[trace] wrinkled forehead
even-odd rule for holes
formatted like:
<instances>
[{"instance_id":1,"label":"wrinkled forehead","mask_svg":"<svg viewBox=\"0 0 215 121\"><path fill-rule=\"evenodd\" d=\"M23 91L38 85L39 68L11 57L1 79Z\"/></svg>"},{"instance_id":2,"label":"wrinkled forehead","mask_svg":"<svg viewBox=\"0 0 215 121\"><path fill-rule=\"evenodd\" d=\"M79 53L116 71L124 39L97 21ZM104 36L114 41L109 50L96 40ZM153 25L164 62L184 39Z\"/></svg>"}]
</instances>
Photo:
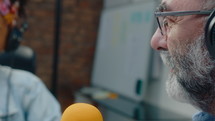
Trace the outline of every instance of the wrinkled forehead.
<instances>
[{"instance_id":1,"label":"wrinkled forehead","mask_svg":"<svg viewBox=\"0 0 215 121\"><path fill-rule=\"evenodd\" d=\"M162 9L165 11L187 11L196 10L200 10L202 9L204 0L161 0L161 2L159 6L158 7L159 10Z\"/></svg>"}]
</instances>

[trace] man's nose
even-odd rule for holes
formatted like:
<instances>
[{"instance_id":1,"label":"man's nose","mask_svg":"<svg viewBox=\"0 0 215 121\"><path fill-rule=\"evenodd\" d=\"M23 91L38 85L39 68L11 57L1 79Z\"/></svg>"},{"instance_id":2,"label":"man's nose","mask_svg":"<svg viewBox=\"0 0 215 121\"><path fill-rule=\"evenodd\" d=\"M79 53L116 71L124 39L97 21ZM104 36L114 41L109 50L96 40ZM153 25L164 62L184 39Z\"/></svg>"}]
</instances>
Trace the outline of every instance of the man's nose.
<instances>
[{"instance_id":1,"label":"man's nose","mask_svg":"<svg viewBox=\"0 0 215 121\"><path fill-rule=\"evenodd\" d=\"M151 40L151 45L153 49L158 50L168 50L166 38L162 35L161 34L160 29L157 29L153 36Z\"/></svg>"}]
</instances>

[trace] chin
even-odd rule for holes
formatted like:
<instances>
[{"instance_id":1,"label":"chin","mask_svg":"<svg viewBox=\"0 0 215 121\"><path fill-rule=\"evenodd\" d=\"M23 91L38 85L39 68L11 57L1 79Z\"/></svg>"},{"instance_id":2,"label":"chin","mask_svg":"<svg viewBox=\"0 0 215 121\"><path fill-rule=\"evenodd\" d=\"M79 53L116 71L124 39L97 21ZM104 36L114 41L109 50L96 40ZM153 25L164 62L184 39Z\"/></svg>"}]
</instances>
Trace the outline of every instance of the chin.
<instances>
[{"instance_id":1,"label":"chin","mask_svg":"<svg viewBox=\"0 0 215 121\"><path fill-rule=\"evenodd\" d=\"M190 101L189 96L180 84L178 83L177 78L174 74L171 73L169 76L168 80L166 82L166 89L168 96L172 97L174 100L185 103L190 103Z\"/></svg>"},{"instance_id":2,"label":"chin","mask_svg":"<svg viewBox=\"0 0 215 121\"><path fill-rule=\"evenodd\" d=\"M211 106L210 103L211 105L214 99L213 98L203 99L199 98L198 100L198 96L197 96L192 93L187 92L184 87L180 84L178 79L176 75L172 73L170 73L168 80L166 82L166 88L168 96L169 96L175 100L183 103L187 103L192 105L194 107L199 110L202 110L208 112L210 110ZM201 95L201 92L199 92L198 95Z\"/></svg>"}]
</instances>

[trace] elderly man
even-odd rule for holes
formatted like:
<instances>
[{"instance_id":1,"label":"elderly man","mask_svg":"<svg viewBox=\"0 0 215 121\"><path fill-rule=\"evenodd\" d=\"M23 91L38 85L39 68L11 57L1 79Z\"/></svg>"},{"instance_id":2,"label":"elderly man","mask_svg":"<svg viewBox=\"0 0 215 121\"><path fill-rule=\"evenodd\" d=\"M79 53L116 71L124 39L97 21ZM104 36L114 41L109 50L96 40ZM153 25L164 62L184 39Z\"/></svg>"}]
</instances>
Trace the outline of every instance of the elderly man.
<instances>
[{"instance_id":1,"label":"elderly man","mask_svg":"<svg viewBox=\"0 0 215 121\"><path fill-rule=\"evenodd\" d=\"M166 65L170 67L170 73L169 78L167 81L167 91L170 96L179 101L189 103L203 111L193 116L193 121L215 121L215 55L215 46L213 49L215 37L215 0L163 0L155 13L155 17L157 18L158 28L154 34L151 41L151 46L156 50L160 51L161 56L163 61Z\"/></svg>"}]
</instances>

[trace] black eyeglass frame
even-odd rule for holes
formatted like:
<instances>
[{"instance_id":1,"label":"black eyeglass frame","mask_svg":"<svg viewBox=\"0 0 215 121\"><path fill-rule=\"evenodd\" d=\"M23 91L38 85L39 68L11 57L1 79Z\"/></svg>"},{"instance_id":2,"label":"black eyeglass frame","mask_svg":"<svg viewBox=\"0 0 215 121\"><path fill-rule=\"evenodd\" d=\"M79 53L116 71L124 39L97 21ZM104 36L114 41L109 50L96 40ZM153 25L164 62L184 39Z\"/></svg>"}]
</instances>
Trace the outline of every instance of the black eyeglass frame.
<instances>
[{"instance_id":1,"label":"black eyeglass frame","mask_svg":"<svg viewBox=\"0 0 215 121\"><path fill-rule=\"evenodd\" d=\"M156 18L158 25L162 35L164 35L162 29L160 22L158 17L173 16L180 16L195 15L209 15L215 10L200 10L196 11L176 11L166 12L162 12L156 11L154 14Z\"/></svg>"}]
</instances>

